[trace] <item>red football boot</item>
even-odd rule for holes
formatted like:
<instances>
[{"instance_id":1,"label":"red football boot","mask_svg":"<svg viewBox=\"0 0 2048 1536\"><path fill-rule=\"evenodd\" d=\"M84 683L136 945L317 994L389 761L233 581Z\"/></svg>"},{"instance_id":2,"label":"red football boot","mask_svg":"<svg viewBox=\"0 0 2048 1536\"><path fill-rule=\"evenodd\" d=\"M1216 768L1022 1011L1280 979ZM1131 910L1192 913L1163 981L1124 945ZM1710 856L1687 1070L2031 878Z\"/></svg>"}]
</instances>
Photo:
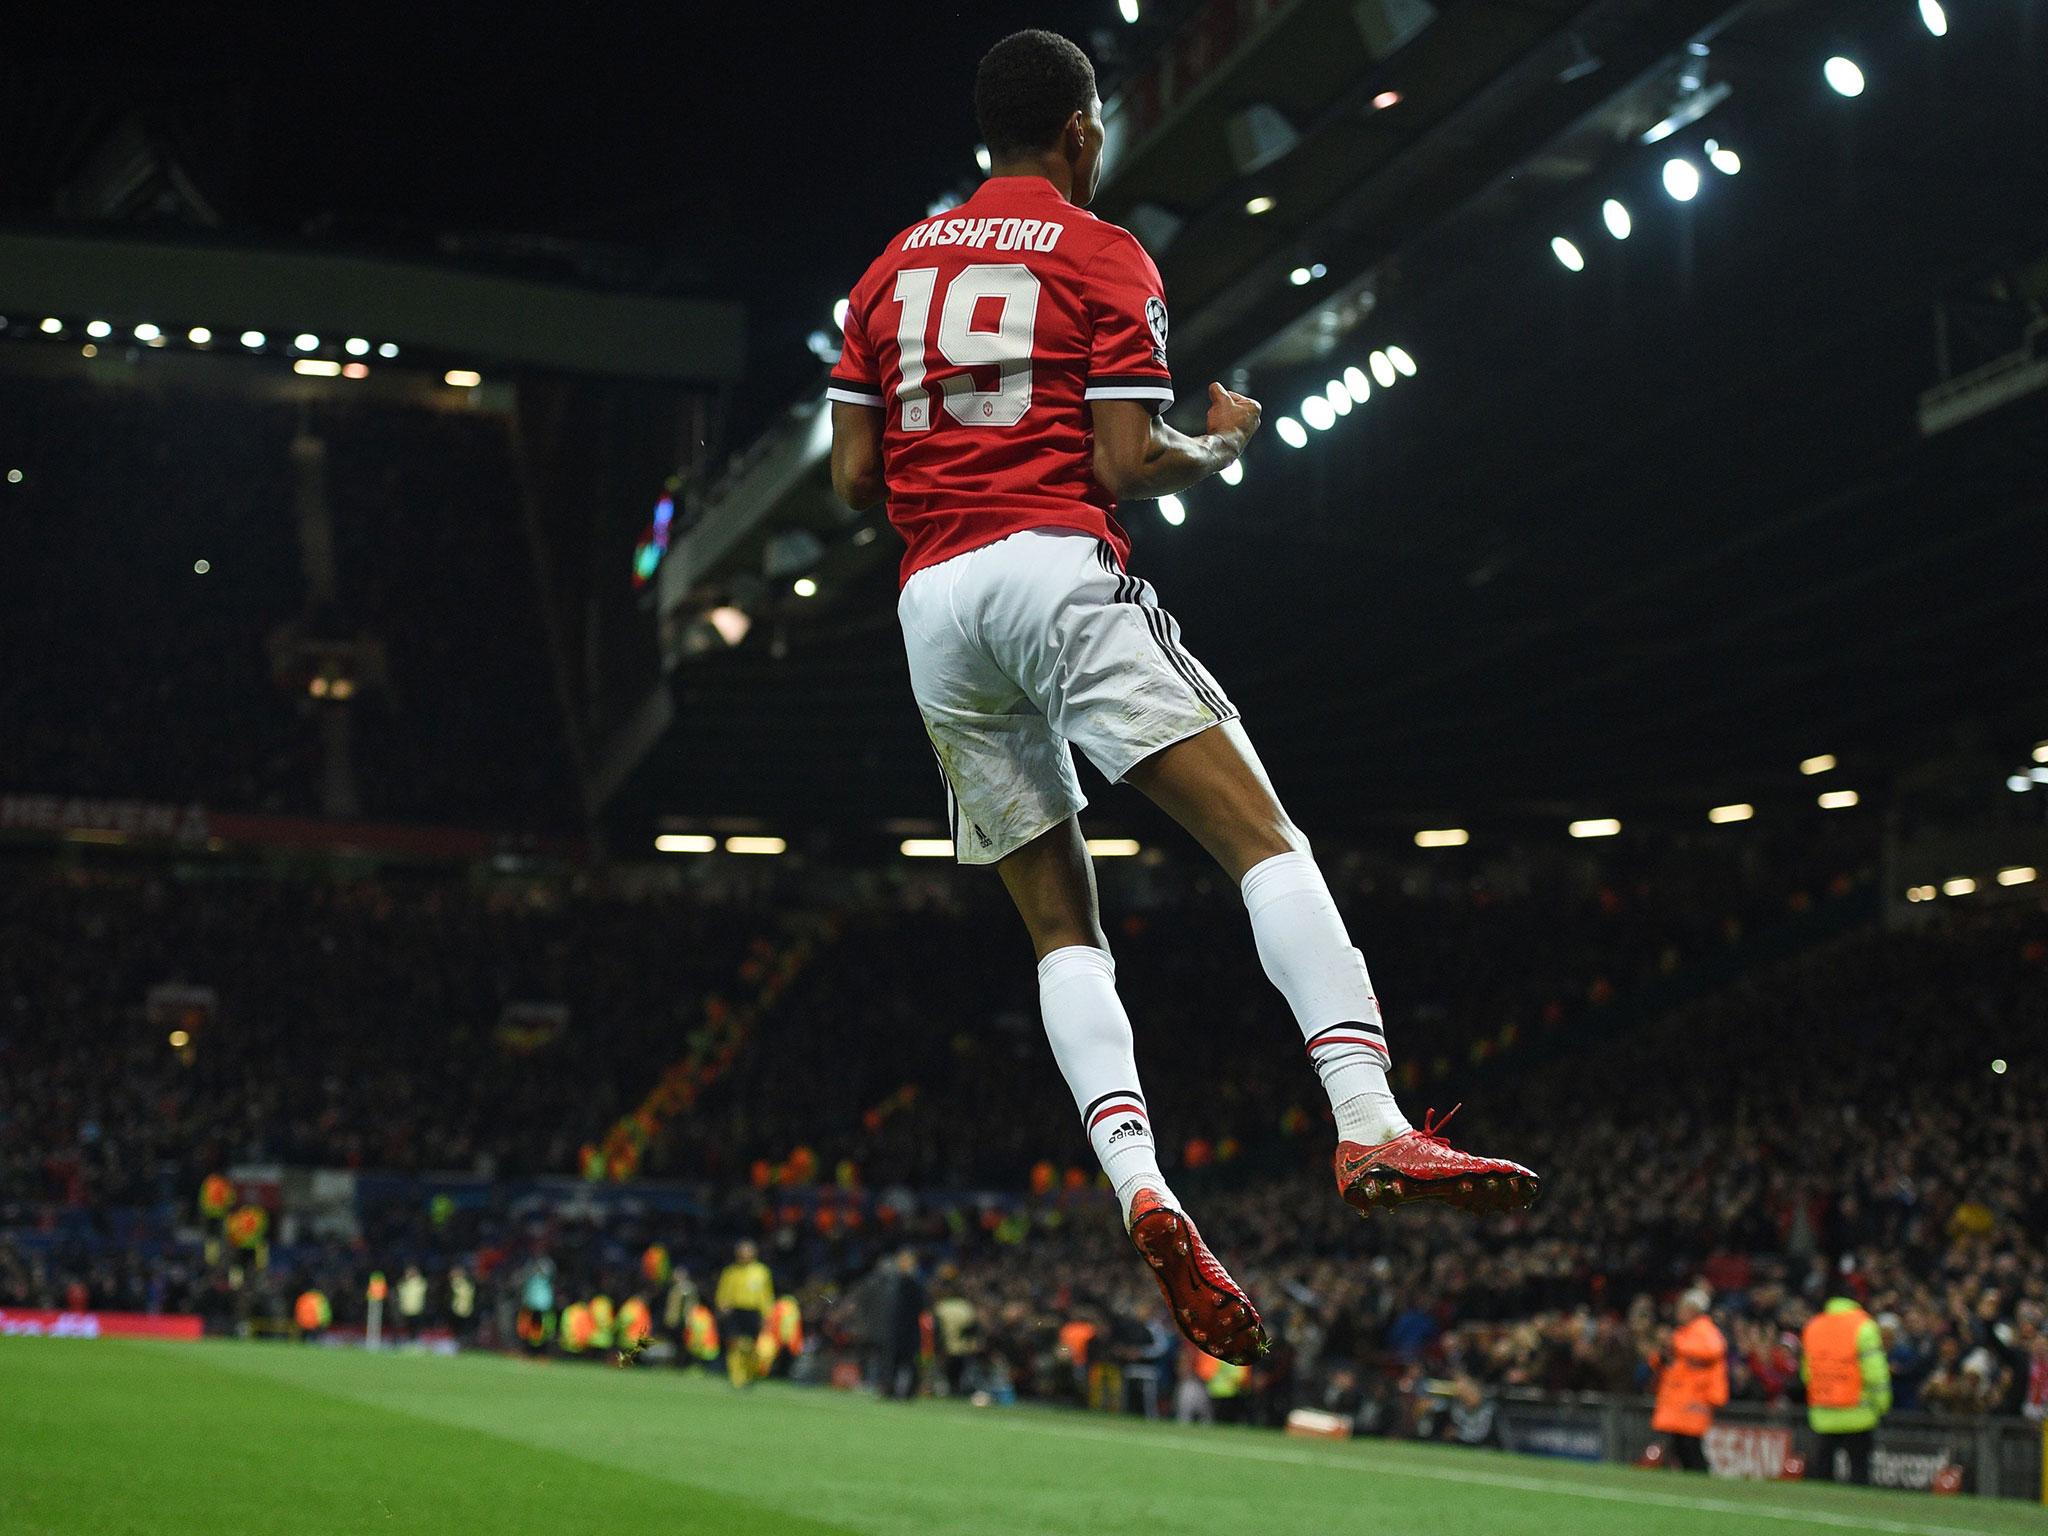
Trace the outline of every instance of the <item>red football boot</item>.
<instances>
[{"instance_id":1,"label":"red football boot","mask_svg":"<svg viewBox=\"0 0 2048 1536\"><path fill-rule=\"evenodd\" d=\"M1248 1296L1214 1257L1189 1216L1165 1204L1156 1192L1143 1188L1133 1198L1130 1238L1154 1273L1171 1314L1184 1337L1211 1356L1238 1365L1250 1365L1270 1348L1260 1317Z\"/></svg>"},{"instance_id":2,"label":"red football boot","mask_svg":"<svg viewBox=\"0 0 2048 1536\"><path fill-rule=\"evenodd\" d=\"M1429 1110L1423 1127L1371 1148L1347 1141L1339 1143L1332 1161L1341 1198L1364 1216L1376 1208L1390 1210L1415 1201L1436 1200L1470 1212L1494 1213L1527 1208L1540 1193L1540 1178L1529 1169L1510 1161L1476 1156L1451 1148L1440 1132L1459 1106L1438 1121Z\"/></svg>"}]
</instances>

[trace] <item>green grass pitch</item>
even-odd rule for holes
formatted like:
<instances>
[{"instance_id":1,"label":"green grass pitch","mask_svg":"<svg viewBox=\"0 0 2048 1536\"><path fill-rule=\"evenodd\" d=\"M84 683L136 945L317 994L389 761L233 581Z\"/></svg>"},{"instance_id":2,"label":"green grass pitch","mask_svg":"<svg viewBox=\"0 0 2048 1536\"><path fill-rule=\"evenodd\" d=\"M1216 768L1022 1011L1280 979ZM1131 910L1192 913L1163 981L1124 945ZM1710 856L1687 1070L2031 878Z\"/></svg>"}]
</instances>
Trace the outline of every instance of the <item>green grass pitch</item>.
<instances>
[{"instance_id":1,"label":"green grass pitch","mask_svg":"<svg viewBox=\"0 0 2048 1536\"><path fill-rule=\"evenodd\" d=\"M709 1378L475 1357L454 1359L261 1345L0 1340L0 1532L8 1536L307 1536L426 1533L442 1536L897 1536L1268 1536L1444 1532L1464 1536L1699 1536L1706 1533L1960 1535L2048 1530L2040 1507L1798 1486L1749 1485L1421 1446L1304 1442L1264 1432L1174 1427L1045 1410L979 1410L947 1403L890 1404L828 1391L767 1386L742 1395Z\"/></svg>"}]
</instances>

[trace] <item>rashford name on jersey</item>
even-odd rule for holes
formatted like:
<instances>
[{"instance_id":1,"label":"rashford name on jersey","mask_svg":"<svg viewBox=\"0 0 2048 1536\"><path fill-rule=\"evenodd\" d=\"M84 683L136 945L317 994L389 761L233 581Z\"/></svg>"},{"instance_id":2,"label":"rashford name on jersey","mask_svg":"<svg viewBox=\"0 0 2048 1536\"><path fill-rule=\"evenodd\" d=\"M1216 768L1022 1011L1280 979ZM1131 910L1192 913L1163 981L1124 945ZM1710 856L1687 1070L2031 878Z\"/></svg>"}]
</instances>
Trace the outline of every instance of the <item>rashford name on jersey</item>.
<instances>
[{"instance_id":1,"label":"rashford name on jersey","mask_svg":"<svg viewBox=\"0 0 2048 1536\"><path fill-rule=\"evenodd\" d=\"M1158 269L1133 236L1069 203L1043 177L992 177L961 207L921 221L892 239L850 294L842 354L825 392L831 401L883 409L883 472L890 520L907 543L901 576L1033 527L1071 528L1094 534L1127 562L1130 542L1114 516L1115 500L1093 475L1091 401L1127 398L1159 412L1174 399L1166 355L1167 311Z\"/></svg>"}]
</instances>

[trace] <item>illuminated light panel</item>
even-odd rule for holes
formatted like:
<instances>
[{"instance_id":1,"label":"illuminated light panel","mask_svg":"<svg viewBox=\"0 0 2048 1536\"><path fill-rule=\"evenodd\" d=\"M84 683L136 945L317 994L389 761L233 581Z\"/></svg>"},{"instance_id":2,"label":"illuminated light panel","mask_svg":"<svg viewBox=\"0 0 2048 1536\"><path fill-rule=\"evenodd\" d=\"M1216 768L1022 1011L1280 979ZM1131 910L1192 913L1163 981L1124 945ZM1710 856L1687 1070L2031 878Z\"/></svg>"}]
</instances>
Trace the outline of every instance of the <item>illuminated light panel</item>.
<instances>
[{"instance_id":1,"label":"illuminated light panel","mask_svg":"<svg viewBox=\"0 0 2048 1536\"><path fill-rule=\"evenodd\" d=\"M760 855L771 856L784 854L787 849L786 839L774 836L738 835L727 837L724 844L726 852L737 855Z\"/></svg>"},{"instance_id":2,"label":"illuminated light panel","mask_svg":"<svg viewBox=\"0 0 2048 1536\"><path fill-rule=\"evenodd\" d=\"M135 339L148 343L158 342L162 337L162 330L153 323L143 323L135 326L133 333Z\"/></svg>"},{"instance_id":3,"label":"illuminated light panel","mask_svg":"<svg viewBox=\"0 0 2048 1536\"><path fill-rule=\"evenodd\" d=\"M1942 894L1951 897L1961 896L1975 893L1978 887L1975 879L1970 877L1955 877L1943 882L1941 886Z\"/></svg>"},{"instance_id":4,"label":"illuminated light panel","mask_svg":"<svg viewBox=\"0 0 2048 1536\"><path fill-rule=\"evenodd\" d=\"M353 380L360 380L369 376L369 368L366 364L359 362L350 362L342 368L343 376Z\"/></svg>"},{"instance_id":5,"label":"illuminated light panel","mask_svg":"<svg viewBox=\"0 0 2048 1536\"><path fill-rule=\"evenodd\" d=\"M1633 229L1632 217L1627 207L1617 199L1609 198L1602 204L1602 217L1608 231L1615 240L1625 240L1629 238Z\"/></svg>"},{"instance_id":6,"label":"illuminated light panel","mask_svg":"<svg viewBox=\"0 0 2048 1536\"><path fill-rule=\"evenodd\" d=\"M992 158L991 153L986 145L977 145L975 152L975 159L980 170L986 175L992 173Z\"/></svg>"},{"instance_id":7,"label":"illuminated light panel","mask_svg":"<svg viewBox=\"0 0 2048 1536\"><path fill-rule=\"evenodd\" d=\"M1355 403L1362 404L1368 400L1371 392L1371 381L1362 369L1354 365L1346 368L1342 377L1347 391Z\"/></svg>"},{"instance_id":8,"label":"illuminated light panel","mask_svg":"<svg viewBox=\"0 0 2048 1536\"><path fill-rule=\"evenodd\" d=\"M192 568L195 574L202 575L208 574L211 569L210 561L202 558L195 560Z\"/></svg>"},{"instance_id":9,"label":"illuminated light panel","mask_svg":"<svg viewBox=\"0 0 2048 1536\"><path fill-rule=\"evenodd\" d=\"M112 331L111 324L103 320L94 320L89 322L85 328L87 335L95 339L104 339L110 336Z\"/></svg>"},{"instance_id":10,"label":"illuminated light panel","mask_svg":"<svg viewBox=\"0 0 2048 1536\"><path fill-rule=\"evenodd\" d=\"M1418 371L1417 363L1406 350L1397 345L1390 345L1383 350L1399 376L1409 378L1415 377Z\"/></svg>"},{"instance_id":11,"label":"illuminated light panel","mask_svg":"<svg viewBox=\"0 0 2048 1536\"><path fill-rule=\"evenodd\" d=\"M1305 266L1299 266L1291 270L1289 277L1291 283L1296 286L1304 286L1312 280L1312 275L1309 268Z\"/></svg>"},{"instance_id":12,"label":"illuminated light panel","mask_svg":"<svg viewBox=\"0 0 2048 1536\"><path fill-rule=\"evenodd\" d=\"M1276 200L1270 196L1260 195L1249 199L1245 205L1245 211L1247 215L1255 216L1262 215L1272 210L1276 205Z\"/></svg>"},{"instance_id":13,"label":"illuminated light panel","mask_svg":"<svg viewBox=\"0 0 2048 1536\"><path fill-rule=\"evenodd\" d=\"M1335 379L1326 384L1325 397L1333 411L1340 417L1349 414L1354 407L1354 403L1342 379Z\"/></svg>"},{"instance_id":14,"label":"illuminated light panel","mask_svg":"<svg viewBox=\"0 0 2048 1536\"><path fill-rule=\"evenodd\" d=\"M2042 741L2033 747L2031 755L2034 762L2038 764L2048 764L2048 741Z\"/></svg>"},{"instance_id":15,"label":"illuminated light panel","mask_svg":"<svg viewBox=\"0 0 2048 1536\"><path fill-rule=\"evenodd\" d=\"M910 858L951 858L954 854L954 843L948 838L906 838L899 845L899 851L902 856Z\"/></svg>"},{"instance_id":16,"label":"illuminated light panel","mask_svg":"<svg viewBox=\"0 0 2048 1536\"><path fill-rule=\"evenodd\" d=\"M800 598L810 598L816 596L819 589L816 581L808 576L797 579L792 586L793 593Z\"/></svg>"},{"instance_id":17,"label":"illuminated light panel","mask_svg":"<svg viewBox=\"0 0 2048 1536\"><path fill-rule=\"evenodd\" d=\"M1839 765L1836 756L1832 754L1819 754L1802 760L1799 765L1799 770L1802 775L1813 776L1831 771Z\"/></svg>"},{"instance_id":18,"label":"illuminated light panel","mask_svg":"<svg viewBox=\"0 0 2048 1536\"><path fill-rule=\"evenodd\" d=\"M1275 431L1284 443L1293 448L1299 449L1305 446L1308 440L1308 434L1301 422L1290 416L1280 416L1275 423Z\"/></svg>"},{"instance_id":19,"label":"illuminated light panel","mask_svg":"<svg viewBox=\"0 0 2048 1536\"><path fill-rule=\"evenodd\" d=\"M207 346L213 341L213 334L209 328L204 326L194 326L187 331L187 342L197 346Z\"/></svg>"},{"instance_id":20,"label":"illuminated light panel","mask_svg":"<svg viewBox=\"0 0 2048 1536\"><path fill-rule=\"evenodd\" d=\"M654 846L657 852L676 854L702 854L716 851L718 844L716 837L705 834L690 834L668 833L658 835L654 840Z\"/></svg>"},{"instance_id":21,"label":"illuminated light panel","mask_svg":"<svg viewBox=\"0 0 2048 1536\"><path fill-rule=\"evenodd\" d=\"M1382 111L1387 110L1399 104L1403 99L1402 93L1397 90L1388 89L1376 94L1372 101L1372 105L1375 110Z\"/></svg>"},{"instance_id":22,"label":"illuminated light panel","mask_svg":"<svg viewBox=\"0 0 2048 1536\"><path fill-rule=\"evenodd\" d=\"M1919 9L1922 20L1930 34L1937 38L1945 37L1948 33L1949 25L1946 12L1941 0L1920 0Z\"/></svg>"},{"instance_id":23,"label":"illuminated light panel","mask_svg":"<svg viewBox=\"0 0 2048 1536\"><path fill-rule=\"evenodd\" d=\"M1323 395L1312 395L1304 399L1300 407L1300 417L1307 426L1318 431L1326 430L1335 424L1336 413Z\"/></svg>"},{"instance_id":24,"label":"illuminated light panel","mask_svg":"<svg viewBox=\"0 0 2048 1536\"><path fill-rule=\"evenodd\" d=\"M1243 465L1241 460L1233 460L1219 472L1219 479L1226 485L1235 486L1241 483L1244 477Z\"/></svg>"},{"instance_id":25,"label":"illuminated light panel","mask_svg":"<svg viewBox=\"0 0 2048 1536\"><path fill-rule=\"evenodd\" d=\"M1469 830L1462 828L1421 829L1414 834L1414 844L1420 848L1458 847L1467 845L1470 840Z\"/></svg>"},{"instance_id":26,"label":"illuminated light panel","mask_svg":"<svg viewBox=\"0 0 2048 1536\"><path fill-rule=\"evenodd\" d=\"M466 369L450 369L444 375L444 382L450 386L460 388L476 388L483 382L480 373Z\"/></svg>"},{"instance_id":27,"label":"illuminated light panel","mask_svg":"<svg viewBox=\"0 0 2048 1536\"><path fill-rule=\"evenodd\" d=\"M1919 885L1908 889L1905 894L1909 903L1920 903L1936 899L1938 894L1936 886L1931 885Z\"/></svg>"},{"instance_id":28,"label":"illuminated light panel","mask_svg":"<svg viewBox=\"0 0 2048 1536\"><path fill-rule=\"evenodd\" d=\"M1124 838L1091 838L1086 840L1086 849L1091 856L1100 858L1134 857L1142 851L1141 845L1136 839Z\"/></svg>"},{"instance_id":29,"label":"illuminated light panel","mask_svg":"<svg viewBox=\"0 0 2048 1536\"><path fill-rule=\"evenodd\" d=\"M192 1038L187 1030L178 1029L170 1032L167 1038L169 1046L176 1050L182 1050L190 1044Z\"/></svg>"},{"instance_id":30,"label":"illuminated light panel","mask_svg":"<svg viewBox=\"0 0 2048 1536\"><path fill-rule=\"evenodd\" d=\"M338 362L331 360L308 358L301 358L294 361L292 370L297 374L324 377L338 377L342 371L342 365Z\"/></svg>"},{"instance_id":31,"label":"illuminated light panel","mask_svg":"<svg viewBox=\"0 0 2048 1536\"><path fill-rule=\"evenodd\" d=\"M1552 252L1557 261L1569 271L1576 273L1581 272L1585 269L1585 258L1575 243L1566 237L1561 235L1553 237L1550 244Z\"/></svg>"},{"instance_id":32,"label":"illuminated light panel","mask_svg":"<svg viewBox=\"0 0 2048 1536\"><path fill-rule=\"evenodd\" d=\"M1373 379L1382 388L1390 388L1400 376L1389 354L1382 350L1375 350L1370 355L1368 362Z\"/></svg>"},{"instance_id":33,"label":"illuminated light panel","mask_svg":"<svg viewBox=\"0 0 2048 1536\"><path fill-rule=\"evenodd\" d=\"M312 333L300 333L294 337L292 344L294 349L304 352L316 351L320 345L319 338Z\"/></svg>"},{"instance_id":34,"label":"illuminated light panel","mask_svg":"<svg viewBox=\"0 0 2048 1536\"><path fill-rule=\"evenodd\" d=\"M378 345L377 352L380 357L388 360L396 358L399 354L399 349L396 344L388 342Z\"/></svg>"},{"instance_id":35,"label":"illuminated light panel","mask_svg":"<svg viewBox=\"0 0 2048 1536\"><path fill-rule=\"evenodd\" d=\"M344 349L350 356L357 357L367 356L371 349L371 345L366 338L352 337L345 340Z\"/></svg>"},{"instance_id":36,"label":"illuminated light panel","mask_svg":"<svg viewBox=\"0 0 2048 1536\"><path fill-rule=\"evenodd\" d=\"M1714 169L1724 175L1731 176L1739 174L1742 168L1742 160L1735 150L1722 146L1710 150L1709 160Z\"/></svg>"},{"instance_id":37,"label":"illuminated light panel","mask_svg":"<svg viewBox=\"0 0 2048 1536\"><path fill-rule=\"evenodd\" d=\"M2004 1075L2008 1069L2008 1064L2004 1058L1993 1059L1991 1069L1994 1075Z\"/></svg>"},{"instance_id":38,"label":"illuminated light panel","mask_svg":"<svg viewBox=\"0 0 2048 1536\"><path fill-rule=\"evenodd\" d=\"M1119 13L1127 24L1134 24L1139 20L1140 10L1140 0L1118 0Z\"/></svg>"},{"instance_id":39,"label":"illuminated light panel","mask_svg":"<svg viewBox=\"0 0 2048 1536\"><path fill-rule=\"evenodd\" d=\"M1821 793L1817 798L1817 803L1821 808L1830 810L1856 807L1860 801L1860 794L1854 790L1838 790Z\"/></svg>"},{"instance_id":40,"label":"illuminated light panel","mask_svg":"<svg viewBox=\"0 0 2048 1536\"><path fill-rule=\"evenodd\" d=\"M266 338L263 332L251 329L240 333L239 342L246 348L253 350L260 349L266 345Z\"/></svg>"},{"instance_id":41,"label":"illuminated light panel","mask_svg":"<svg viewBox=\"0 0 2048 1536\"><path fill-rule=\"evenodd\" d=\"M832 312L834 325L843 331L850 308L850 299L843 297L834 303Z\"/></svg>"},{"instance_id":42,"label":"illuminated light panel","mask_svg":"<svg viewBox=\"0 0 2048 1536\"><path fill-rule=\"evenodd\" d=\"M1598 818L1575 821L1569 824L1568 830L1570 837L1582 839L1616 836L1621 830L1621 822L1614 818Z\"/></svg>"},{"instance_id":43,"label":"illuminated light panel","mask_svg":"<svg viewBox=\"0 0 2048 1536\"><path fill-rule=\"evenodd\" d=\"M2032 883L2039 878L2038 868L2030 866L2013 866L1999 870L1996 877L1997 883L2002 887L2009 887Z\"/></svg>"},{"instance_id":44,"label":"illuminated light panel","mask_svg":"<svg viewBox=\"0 0 2048 1536\"><path fill-rule=\"evenodd\" d=\"M1847 98L1854 98L1862 95L1866 87L1866 80L1863 71L1856 62L1846 57L1838 55L1828 59L1823 66L1824 77L1829 85L1837 94Z\"/></svg>"},{"instance_id":45,"label":"illuminated light panel","mask_svg":"<svg viewBox=\"0 0 2048 1536\"><path fill-rule=\"evenodd\" d=\"M48 335L60 335L64 327L62 321L54 317L47 317L40 322L39 328L42 333Z\"/></svg>"},{"instance_id":46,"label":"illuminated light panel","mask_svg":"<svg viewBox=\"0 0 2048 1536\"><path fill-rule=\"evenodd\" d=\"M1158 498L1157 505L1162 519L1170 525L1177 527L1184 524L1187 514L1186 506L1179 496L1170 494Z\"/></svg>"},{"instance_id":47,"label":"illuminated light panel","mask_svg":"<svg viewBox=\"0 0 2048 1536\"><path fill-rule=\"evenodd\" d=\"M1674 158L1667 161L1662 172L1663 185L1669 196L1679 202L1689 202L1696 198L1701 188L1701 175L1698 167L1685 158Z\"/></svg>"},{"instance_id":48,"label":"illuminated light panel","mask_svg":"<svg viewBox=\"0 0 2048 1536\"><path fill-rule=\"evenodd\" d=\"M1755 810L1753 805L1746 803L1736 803L1709 808L1708 819L1712 824L1728 824L1748 821L1754 818Z\"/></svg>"}]
</instances>

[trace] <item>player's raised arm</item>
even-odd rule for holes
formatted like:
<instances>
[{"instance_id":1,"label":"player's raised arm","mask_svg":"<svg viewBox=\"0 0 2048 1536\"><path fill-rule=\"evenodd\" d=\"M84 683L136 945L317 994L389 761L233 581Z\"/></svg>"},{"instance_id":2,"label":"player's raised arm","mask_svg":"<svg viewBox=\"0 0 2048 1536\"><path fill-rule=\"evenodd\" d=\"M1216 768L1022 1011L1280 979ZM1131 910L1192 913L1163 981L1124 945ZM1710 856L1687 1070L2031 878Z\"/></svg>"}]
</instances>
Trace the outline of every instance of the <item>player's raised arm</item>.
<instances>
[{"instance_id":1,"label":"player's raised arm","mask_svg":"<svg viewBox=\"0 0 2048 1536\"><path fill-rule=\"evenodd\" d=\"M1195 438L1177 431L1138 400L1091 399L1094 473L1101 484L1120 500L1153 498L1177 492L1237 460L1261 421L1259 402L1212 382L1206 433Z\"/></svg>"}]
</instances>

